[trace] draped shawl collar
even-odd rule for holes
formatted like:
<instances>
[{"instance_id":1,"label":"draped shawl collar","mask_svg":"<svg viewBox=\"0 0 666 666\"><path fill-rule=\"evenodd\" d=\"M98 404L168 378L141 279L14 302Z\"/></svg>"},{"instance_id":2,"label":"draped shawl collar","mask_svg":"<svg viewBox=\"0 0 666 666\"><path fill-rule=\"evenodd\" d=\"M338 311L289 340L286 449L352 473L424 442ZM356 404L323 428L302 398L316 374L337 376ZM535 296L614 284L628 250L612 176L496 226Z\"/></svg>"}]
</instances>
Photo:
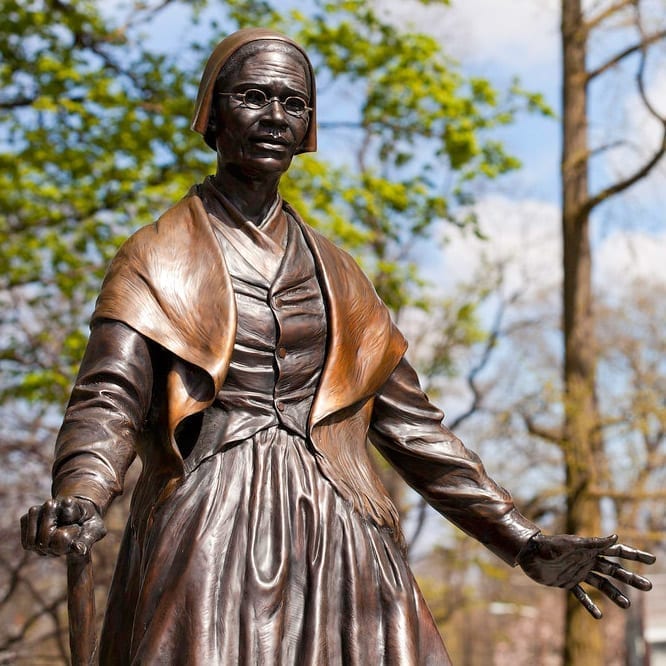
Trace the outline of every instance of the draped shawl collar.
<instances>
[{"instance_id":1,"label":"draped shawl collar","mask_svg":"<svg viewBox=\"0 0 666 666\"><path fill-rule=\"evenodd\" d=\"M215 237L206 211L195 189L153 224L141 229L124 243L108 269L92 320L107 318L122 321L172 353L174 361L167 380L168 437L175 476L182 475L182 461L174 436L177 425L187 417L209 407L224 381L234 345L237 317L235 300L223 253ZM327 308L328 332L326 361L309 418L310 434L323 472L358 509L397 530L394 511L365 454L365 438L370 417L372 397L385 382L405 351L406 341L391 321L388 310L353 259L303 222L287 203L284 208L296 219L313 254ZM341 423L347 422L346 432L340 432Z\"/></svg>"}]
</instances>

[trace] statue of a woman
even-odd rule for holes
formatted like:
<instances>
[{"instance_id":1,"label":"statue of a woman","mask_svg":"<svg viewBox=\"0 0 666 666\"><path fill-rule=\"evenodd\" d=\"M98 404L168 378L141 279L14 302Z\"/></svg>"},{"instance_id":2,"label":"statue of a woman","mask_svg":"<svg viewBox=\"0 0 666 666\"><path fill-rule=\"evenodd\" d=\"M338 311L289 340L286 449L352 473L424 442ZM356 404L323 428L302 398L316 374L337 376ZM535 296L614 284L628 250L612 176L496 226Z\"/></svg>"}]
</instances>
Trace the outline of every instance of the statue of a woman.
<instances>
[{"instance_id":1,"label":"statue of a woman","mask_svg":"<svg viewBox=\"0 0 666 666\"><path fill-rule=\"evenodd\" d=\"M88 549L103 533L102 516L123 487L124 474L137 454L143 463L110 592L100 646L101 664L368 664L446 664L450 662L431 615L407 565L397 513L372 467L365 444L368 439L432 506L511 565L520 564L535 580L571 589L592 612L599 612L578 583L589 582L623 607L629 602L602 573L645 590L650 583L605 559L604 554L648 561L647 555L607 540L545 535L516 509L509 494L488 477L478 457L441 424L442 413L428 401L404 355L406 343L356 262L308 226L278 194L278 184L295 154L316 150L316 99L313 69L304 51L286 36L267 30L250 28L227 37L212 53L201 80L193 126L217 154L217 171L150 226L141 229L124 244L109 268L92 319L90 339L56 445L52 499L23 517L24 546L46 556Z\"/></svg>"}]
</instances>

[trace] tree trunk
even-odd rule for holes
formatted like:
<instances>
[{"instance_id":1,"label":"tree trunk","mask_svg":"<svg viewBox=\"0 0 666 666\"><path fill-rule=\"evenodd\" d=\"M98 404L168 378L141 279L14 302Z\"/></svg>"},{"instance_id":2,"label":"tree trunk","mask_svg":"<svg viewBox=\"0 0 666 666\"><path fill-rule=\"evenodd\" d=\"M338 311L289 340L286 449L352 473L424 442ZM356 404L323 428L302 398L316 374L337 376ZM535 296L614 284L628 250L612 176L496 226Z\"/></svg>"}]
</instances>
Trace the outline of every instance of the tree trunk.
<instances>
[{"instance_id":1,"label":"tree trunk","mask_svg":"<svg viewBox=\"0 0 666 666\"><path fill-rule=\"evenodd\" d=\"M562 0L563 94L562 119L563 128L562 169L562 219L564 286L563 320L565 353L564 366L565 411L564 422L564 446L567 492L566 532L597 536L600 529L600 510L598 501L591 496L590 490L595 484L597 454L600 448L599 419L595 387L596 348L592 305L591 260L589 233L589 215L585 208L588 198L588 139L587 135L586 34L580 0ZM566 608L564 666L603 666L603 648L601 628L573 596L569 594Z\"/></svg>"}]
</instances>

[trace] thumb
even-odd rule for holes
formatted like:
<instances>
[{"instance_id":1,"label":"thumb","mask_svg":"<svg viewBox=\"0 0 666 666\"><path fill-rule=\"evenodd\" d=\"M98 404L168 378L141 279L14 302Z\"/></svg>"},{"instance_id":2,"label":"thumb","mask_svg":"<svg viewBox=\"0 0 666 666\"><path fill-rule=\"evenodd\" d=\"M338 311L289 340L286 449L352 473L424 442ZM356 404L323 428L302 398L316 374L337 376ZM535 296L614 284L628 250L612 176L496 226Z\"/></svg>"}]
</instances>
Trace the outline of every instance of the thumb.
<instances>
[{"instance_id":1,"label":"thumb","mask_svg":"<svg viewBox=\"0 0 666 666\"><path fill-rule=\"evenodd\" d=\"M81 526L79 534L72 542L70 548L70 552L81 557L85 557L90 551L93 544L104 537L108 533L100 516L96 514L91 518L87 519Z\"/></svg>"},{"instance_id":2,"label":"thumb","mask_svg":"<svg viewBox=\"0 0 666 666\"><path fill-rule=\"evenodd\" d=\"M614 534L606 537L585 537L581 538L580 545L584 548L592 550L600 550L602 551L614 545L618 539L617 535Z\"/></svg>"}]
</instances>

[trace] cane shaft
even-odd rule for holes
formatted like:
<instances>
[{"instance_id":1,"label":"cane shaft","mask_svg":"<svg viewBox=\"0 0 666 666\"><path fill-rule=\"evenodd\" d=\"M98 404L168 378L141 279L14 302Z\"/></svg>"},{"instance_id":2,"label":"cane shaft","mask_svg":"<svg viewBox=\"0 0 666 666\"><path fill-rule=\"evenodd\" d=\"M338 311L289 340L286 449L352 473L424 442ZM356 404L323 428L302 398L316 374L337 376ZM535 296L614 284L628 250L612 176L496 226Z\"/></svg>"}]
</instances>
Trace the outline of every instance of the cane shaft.
<instances>
[{"instance_id":1,"label":"cane shaft","mask_svg":"<svg viewBox=\"0 0 666 666\"><path fill-rule=\"evenodd\" d=\"M95 612L93 569L90 551L82 556L71 552L67 558L68 604L70 649L72 662L72 666L92 666L95 662L96 645Z\"/></svg>"}]
</instances>

